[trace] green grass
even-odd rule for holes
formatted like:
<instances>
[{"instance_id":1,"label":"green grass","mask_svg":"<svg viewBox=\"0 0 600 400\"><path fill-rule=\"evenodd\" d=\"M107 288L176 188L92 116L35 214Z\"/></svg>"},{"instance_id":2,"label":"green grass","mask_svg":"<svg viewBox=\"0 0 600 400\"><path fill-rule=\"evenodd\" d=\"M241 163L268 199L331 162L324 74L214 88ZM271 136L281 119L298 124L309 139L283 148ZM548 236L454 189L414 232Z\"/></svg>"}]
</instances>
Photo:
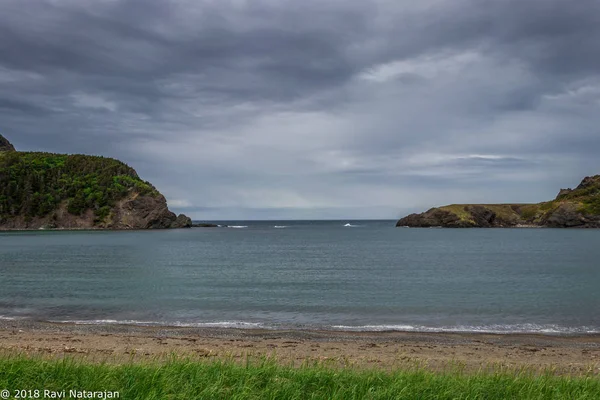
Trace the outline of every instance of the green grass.
<instances>
[{"instance_id":1,"label":"green grass","mask_svg":"<svg viewBox=\"0 0 600 400\"><path fill-rule=\"evenodd\" d=\"M445 373L434 373L421 370L387 372L350 369L331 369L317 364L298 368L282 366L268 360L248 362L244 365L223 361L205 361L174 360L164 363L131 363L119 365L88 363L71 359L57 360L12 356L0 358L0 389L51 390L55 391L70 390L103 391L117 391L122 399L368 399L600 399L600 379L596 377L559 377L548 374L539 376L524 372L465 374L459 372Z\"/></svg>"},{"instance_id":2,"label":"green grass","mask_svg":"<svg viewBox=\"0 0 600 400\"><path fill-rule=\"evenodd\" d=\"M515 219L520 219L519 214L514 209L522 205L519 204L490 204L485 206L496 213L496 218L501 219L507 221Z\"/></svg>"},{"instance_id":3,"label":"green grass","mask_svg":"<svg viewBox=\"0 0 600 400\"><path fill-rule=\"evenodd\" d=\"M532 205L527 205L520 207L521 215L522 218L527 221L533 221L537 219L542 214L540 210L540 206L537 204L530 204Z\"/></svg>"},{"instance_id":4,"label":"green grass","mask_svg":"<svg viewBox=\"0 0 600 400\"><path fill-rule=\"evenodd\" d=\"M449 205L440 207L440 209L446 211L450 212L454 214L462 221L466 221L474 223L472 215L467 211L466 212L465 207L468 205L461 204L451 204L453 205Z\"/></svg>"},{"instance_id":5,"label":"green grass","mask_svg":"<svg viewBox=\"0 0 600 400\"><path fill-rule=\"evenodd\" d=\"M466 221L475 224L472 214L466 209L471 206L482 206L496 213L497 218L505 221L516 220L520 219L520 215L514 209L524 206L531 206L535 207L537 205L508 204L453 204L451 205L439 207L440 209L454 213L461 221Z\"/></svg>"}]
</instances>

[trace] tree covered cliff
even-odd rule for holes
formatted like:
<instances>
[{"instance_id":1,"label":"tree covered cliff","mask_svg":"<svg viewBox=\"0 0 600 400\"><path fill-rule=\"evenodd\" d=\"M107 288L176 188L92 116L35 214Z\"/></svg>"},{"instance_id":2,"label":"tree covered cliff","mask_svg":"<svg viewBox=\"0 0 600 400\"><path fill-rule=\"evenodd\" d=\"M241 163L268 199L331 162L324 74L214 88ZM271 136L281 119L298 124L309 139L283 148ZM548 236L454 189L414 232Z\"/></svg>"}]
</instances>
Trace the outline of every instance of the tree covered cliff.
<instances>
[{"instance_id":1,"label":"tree covered cliff","mask_svg":"<svg viewBox=\"0 0 600 400\"><path fill-rule=\"evenodd\" d=\"M95 156L58 154L35 152L18 152L0 135L0 140L7 143L3 151L0 150L0 227L17 228L55 227L102 228L140 228L165 227L177 227L175 215L167 210L165 198L150 183L140 179L135 170L124 163L114 159ZM184 220L182 215L180 222Z\"/></svg>"}]
</instances>

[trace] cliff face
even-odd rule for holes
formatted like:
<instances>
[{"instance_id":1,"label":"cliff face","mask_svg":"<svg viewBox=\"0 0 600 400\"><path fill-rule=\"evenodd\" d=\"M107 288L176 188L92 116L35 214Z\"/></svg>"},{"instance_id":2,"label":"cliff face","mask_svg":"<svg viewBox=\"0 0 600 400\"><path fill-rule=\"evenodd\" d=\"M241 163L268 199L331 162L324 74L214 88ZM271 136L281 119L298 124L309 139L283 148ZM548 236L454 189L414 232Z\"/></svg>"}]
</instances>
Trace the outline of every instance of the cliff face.
<instances>
[{"instance_id":1,"label":"cliff face","mask_svg":"<svg viewBox=\"0 0 600 400\"><path fill-rule=\"evenodd\" d=\"M1 135L0 136L0 152L9 151L15 151L15 149L13 145L5 138Z\"/></svg>"},{"instance_id":2,"label":"cliff face","mask_svg":"<svg viewBox=\"0 0 600 400\"><path fill-rule=\"evenodd\" d=\"M64 201L48 215L30 217L21 215L6 217L0 217L0 230L49 229L97 229L120 230L145 229L170 229L191 227L192 223L191 219L183 214L177 215L168 210L166 201L163 196L155 197L133 193L120 201L111 209L109 215L100 221L93 209L86 209L82 214L74 215L68 211L68 202Z\"/></svg>"},{"instance_id":3,"label":"cliff face","mask_svg":"<svg viewBox=\"0 0 600 400\"><path fill-rule=\"evenodd\" d=\"M182 214L177 216L168 209L166 199L153 185L140 179L134 169L119 161L108 158L92 156L18 152L2 136L0 138L0 173L0 229L158 229L191 227L191 219Z\"/></svg>"},{"instance_id":4,"label":"cliff face","mask_svg":"<svg viewBox=\"0 0 600 400\"><path fill-rule=\"evenodd\" d=\"M553 200L536 204L473 204L451 205L431 209L421 214L412 214L401 219L397 222L396 227L443 227L458 228L481 227L517 227L522 226L564 228L578 227L583 228L600 228L600 175L585 178L576 189L561 189L557 197Z\"/></svg>"}]
</instances>

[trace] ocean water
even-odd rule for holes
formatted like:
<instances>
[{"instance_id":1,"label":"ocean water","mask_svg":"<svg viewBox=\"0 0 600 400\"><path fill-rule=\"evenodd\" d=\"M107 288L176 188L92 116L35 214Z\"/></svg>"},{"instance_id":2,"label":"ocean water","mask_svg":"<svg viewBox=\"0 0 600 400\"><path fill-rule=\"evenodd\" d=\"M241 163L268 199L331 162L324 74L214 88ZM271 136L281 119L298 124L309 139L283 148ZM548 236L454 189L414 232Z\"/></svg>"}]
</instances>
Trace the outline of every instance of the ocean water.
<instances>
[{"instance_id":1,"label":"ocean water","mask_svg":"<svg viewBox=\"0 0 600 400\"><path fill-rule=\"evenodd\" d=\"M600 230L504 229L422 229L394 228L394 221L221 221L230 228L198 228L183 230L116 232L47 232L0 232L0 318L24 318L49 321L75 321L79 323L112 323L310 329L516 332L563 333L600 333Z\"/></svg>"}]
</instances>

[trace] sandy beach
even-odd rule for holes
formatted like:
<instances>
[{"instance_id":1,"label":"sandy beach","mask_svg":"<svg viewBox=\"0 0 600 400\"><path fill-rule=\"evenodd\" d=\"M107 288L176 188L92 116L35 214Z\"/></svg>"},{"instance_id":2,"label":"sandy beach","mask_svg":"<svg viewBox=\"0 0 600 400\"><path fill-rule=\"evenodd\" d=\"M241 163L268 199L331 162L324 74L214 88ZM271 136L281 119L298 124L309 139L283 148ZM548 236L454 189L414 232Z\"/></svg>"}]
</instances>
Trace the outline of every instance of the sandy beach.
<instances>
[{"instance_id":1,"label":"sandy beach","mask_svg":"<svg viewBox=\"0 0 600 400\"><path fill-rule=\"evenodd\" d=\"M467 372L476 372L480 370L526 368L535 371L550 371L563 375L600 375L600 335L560 336L524 334L436 333L390 332L304 331L263 330L255 329L155 327L116 325L84 325L37 322L22 320L2 320L0 324L0 351L5 354L22 354L53 357L75 356L99 362L162 361L174 356L204 359L232 359L242 361L269 356L286 365L299 365L318 362L334 367L349 367L386 369L423 367L435 371L459 368Z\"/></svg>"}]
</instances>

